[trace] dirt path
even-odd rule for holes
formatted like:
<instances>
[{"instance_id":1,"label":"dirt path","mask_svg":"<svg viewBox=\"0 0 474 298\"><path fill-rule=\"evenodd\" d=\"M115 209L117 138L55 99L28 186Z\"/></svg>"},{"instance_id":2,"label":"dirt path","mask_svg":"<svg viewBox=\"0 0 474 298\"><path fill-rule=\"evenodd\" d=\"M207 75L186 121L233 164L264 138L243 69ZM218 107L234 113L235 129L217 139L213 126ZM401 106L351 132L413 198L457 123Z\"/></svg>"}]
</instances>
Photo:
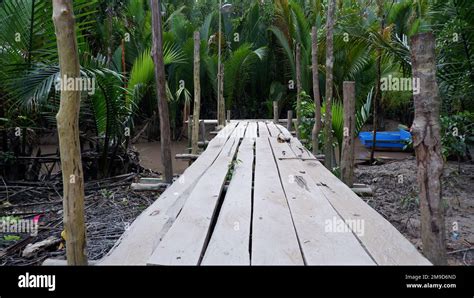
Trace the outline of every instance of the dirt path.
<instances>
[{"instance_id":1,"label":"dirt path","mask_svg":"<svg viewBox=\"0 0 474 298\"><path fill-rule=\"evenodd\" d=\"M378 166L365 166L359 165L355 172L358 182L370 185L374 192L374 197L366 199L367 203L387 219L419 249L422 249L420 234L420 219L416 176L417 170L415 157L411 157L400 161L394 161ZM457 163L448 162L445 166L442 182L443 188L443 196L446 208L447 253L459 250L463 251L448 254L449 265L474 265L474 249L466 250L474 246L474 164L463 163L460 171Z\"/></svg>"}]
</instances>

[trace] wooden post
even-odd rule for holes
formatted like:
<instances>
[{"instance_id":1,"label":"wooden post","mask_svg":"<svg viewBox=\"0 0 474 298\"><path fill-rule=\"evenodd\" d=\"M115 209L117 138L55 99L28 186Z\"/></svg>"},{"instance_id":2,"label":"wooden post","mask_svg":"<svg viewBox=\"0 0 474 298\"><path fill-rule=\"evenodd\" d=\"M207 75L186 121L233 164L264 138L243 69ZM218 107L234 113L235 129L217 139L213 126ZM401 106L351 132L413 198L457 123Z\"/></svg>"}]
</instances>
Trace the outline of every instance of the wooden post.
<instances>
[{"instance_id":1,"label":"wooden post","mask_svg":"<svg viewBox=\"0 0 474 298\"><path fill-rule=\"evenodd\" d=\"M301 94L302 90L301 81L301 47L299 43L296 46L296 75L297 93L297 97L296 118L296 137L299 138L299 129L301 122L301 117L300 113L301 107Z\"/></svg>"},{"instance_id":2,"label":"wooden post","mask_svg":"<svg viewBox=\"0 0 474 298\"><path fill-rule=\"evenodd\" d=\"M200 126L200 130L201 140L204 144L206 140L206 131L205 124L204 120L200 120L199 124Z\"/></svg>"},{"instance_id":3,"label":"wooden post","mask_svg":"<svg viewBox=\"0 0 474 298\"><path fill-rule=\"evenodd\" d=\"M221 64L219 75L220 77L219 84L218 105L218 124L221 128L225 126L225 109L224 90L223 92L224 86L224 66L225 65Z\"/></svg>"},{"instance_id":4,"label":"wooden post","mask_svg":"<svg viewBox=\"0 0 474 298\"><path fill-rule=\"evenodd\" d=\"M328 3L329 4L327 20L326 25L327 30L326 37L326 93L325 123L324 127L325 137L325 144L324 148L325 160L325 166L330 170L332 170L334 163L332 140L332 111L333 85L333 67L334 63L333 42L334 29L335 17L335 0L329 0Z\"/></svg>"},{"instance_id":5,"label":"wooden post","mask_svg":"<svg viewBox=\"0 0 474 298\"><path fill-rule=\"evenodd\" d=\"M273 122L277 124L279 119L278 103L277 101L273 101Z\"/></svg>"},{"instance_id":6,"label":"wooden post","mask_svg":"<svg viewBox=\"0 0 474 298\"><path fill-rule=\"evenodd\" d=\"M441 101L436 80L435 39L432 32L416 34L411 40L411 52L413 79L419 81L419 94L414 93L415 118L411 128L418 167L418 182L420 191L419 196L421 216L421 232L424 254L434 265L446 265L445 227L444 210L442 203L441 177L443 172L443 158L441 152L441 142L439 117Z\"/></svg>"},{"instance_id":7,"label":"wooden post","mask_svg":"<svg viewBox=\"0 0 474 298\"><path fill-rule=\"evenodd\" d=\"M351 188L354 182L354 143L355 121L355 82L351 81L344 81L343 84L343 100L344 112L343 145L342 143L341 173L342 181Z\"/></svg>"},{"instance_id":8,"label":"wooden post","mask_svg":"<svg viewBox=\"0 0 474 298\"><path fill-rule=\"evenodd\" d=\"M197 30L194 34L194 104L193 121L194 121L192 129L192 147L191 154L197 154L198 150L199 125L200 113L200 95L201 91L200 86L200 34Z\"/></svg>"},{"instance_id":9,"label":"wooden post","mask_svg":"<svg viewBox=\"0 0 474 298\"><path fill-rule=\"evenodd\" d=\"M86 234L84 210L84 185L79 136L79 115L81 90L69 90L62 88L61 93L59 110L56 116L59 139L60 154L63 185L63 216L66 246L67 265L87 265L86 246ZM72 0L53 0L53 19L57 41L61 79L65 85L68 79L80 78L80 69Z\"/></svg>"},{"instance_id":10,"label":"wooden post","mask_svg":"<svg viewBox=\"0 0 474 298\"><path fill-rule=\"evenodd\" d=\"M227 110L227 116L226 114L227 118L227 123L230 123L231 117L231 110Z\"/></svg>"},{"instance_id":11,"label":"wooden post","mask_svg":"<svg viewBox=\"0 0 474 298\"><path fill-rule=\"evenodd\" d=\"M193 142L192 138L193 124L193 116L191 115L189 115L188 120L188 149L190 154L192 151Z\"/></svg>"},{"instance_id":12,"label":"wooden post","mask_svg":"<svg viewBox=\"0 0 474 298\"><path fill-rule=\"evenodd\" d=\"M313 83L314 103L315 108L314 125L312 131L312 151L314 155L318 155L319 143L318 137L321 129L321 103L319 82L318 59L318 44L317 29L314 25L312 28L312 79Z\"/></svg>"},{"instance_id":13,"label":"wooden post","mask_svg":"<svg viewBox=\"0 0 474 298\"><path fill-rule=\"evenodd\" d=\"M292 110L288 110L287 115L287 129L291 134L292 129L293 119L293 112Z\"/></svg>"},{"instance_id":14,"label":"wooden post","mask_svg":"<svg viewBox=\"0 0 474 298\"><path fill-rule=\"evenodd\" d=\"M152 17L152 56L155 66L155 76L158 99L158 105L160 125L161 156L164 167L164 179L166 183L171 183L173 176L171 146L170 128L167 96L166 91L165 71L164 64L162 39L161 0L150 0L151 13Z\"/></svg>"}]
</instances>

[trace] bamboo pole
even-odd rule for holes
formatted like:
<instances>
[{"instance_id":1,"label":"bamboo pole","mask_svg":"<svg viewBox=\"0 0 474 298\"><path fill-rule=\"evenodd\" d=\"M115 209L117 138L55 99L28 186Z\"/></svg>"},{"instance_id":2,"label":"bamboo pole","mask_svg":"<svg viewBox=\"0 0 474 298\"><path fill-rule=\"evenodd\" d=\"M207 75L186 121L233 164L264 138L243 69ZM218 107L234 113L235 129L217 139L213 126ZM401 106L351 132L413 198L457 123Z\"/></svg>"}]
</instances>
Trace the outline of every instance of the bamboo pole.
<instances>
[{"instance_id":1,"label":"bamboo pole","mask_svg":"<svg viewBox=\"0 0 474 298\"><path fill-rule=\"evenodd\" d=\"M341 162L341 173L342 181L351 188L353 186L354 178L354 142L355 120L355 82L351 81L344 81L343 84L343 94L344 116L344 128L342 149Z\"/></svg>"},{"instance_id":2,"label":"bamboo pole","mask_svg":"<svg viewBox=\"0 0 474 298\"><path fill-rule=\"evenodd\" d=\"M66 90L62 88L61 93L59 110L56 116L59 141L63 187L63 199L64 225L66 244L67 265L87 265L86 248L86 234L84 210L84 183L81 156L79 134L80 90ZM56 32L61 78L63 80L80 78L80 69L72 0L53 0L53 20Z\"/></svg>"}]
</instances>

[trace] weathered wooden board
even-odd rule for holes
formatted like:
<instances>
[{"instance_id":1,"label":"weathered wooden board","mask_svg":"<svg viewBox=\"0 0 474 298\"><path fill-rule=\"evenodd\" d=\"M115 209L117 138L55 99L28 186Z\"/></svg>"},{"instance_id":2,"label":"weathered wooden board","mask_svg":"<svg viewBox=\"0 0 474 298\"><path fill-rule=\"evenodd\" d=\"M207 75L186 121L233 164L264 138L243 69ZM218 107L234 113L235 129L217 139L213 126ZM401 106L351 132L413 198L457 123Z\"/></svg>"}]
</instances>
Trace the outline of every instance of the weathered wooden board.
<instances>
[{"instance_id":1,"label":"weathered wooden board","mask_svg":"<svg viewBox=\"0 0 474 298\"><path fill-rule=\"evenodd\" d=\"M275 124L276 126L286 139L287 138L291 138L293 137L292 135L286 128L279 124Z\"/></svg>"},{"instance_id":2,"label":"weathered wooden board","mask_svg":"<svg viewBox=\"0 0 474 298\"><path fill-rule=\"evenodd\" d=\"M315 183L303 169L302 161L298 160L287 143L281 143L275 138L271 138L270 141L278 167L281 179L304 258L306 265L374 265L375 263L360 244L353 233L363 233L365 228L361 220L345 223L332 207Z\"/></svg>"},{"instance_id":3,"label":"weathered wooden board","mask_svg":"<svg viewBox=\"0 0 474 298\"><path fill-rule=\"evenodd\" d=\"M258 124L258 133L259 137L265 138L270 137L270 135L269 131L265 122L261 121L259 121Z\"/></svg>"},{"instance_id":4,"label":"weathered wooden board","mask_svg":"<svg viewBox=\"0 0 474 298\"><path fill-rule=\"evenodd\" d=\"M98 263L101 265L145 265L147 261L163 236L175 220L194 185L199 179L214 162L221 151L226 140L235 128L238 123L231 123L217 136L210 142L207 148L195 162L189 167L184 172L176 182L172 184L169 188L132 223L108 254Z\"/></svg>"},{"instance_id":5,"label":"weathered wooden board","mask_svg":"<svg viewBox=\"0 0 474 298\"><path fill-rule=\"evenodd\" d=\"M283 189L279 180L279 176L269 142L267 138L257 138L256 143L256 158L254 192L254 204L252 224L252 237L251 260L251 265L304 265L303 258L299 246L288 205Z\"/></svg>"},{"instance_id":6,"label":"weathered wooden board","mask_svg":"<svg viewBox=\"0 0 474 298\"><path fill-rule=\"evenodd\" d=\"M252 183L254 156L254 145L255 141L251 138L244 138L240 144L237 156L237 161L234 166L233 175L231 180L212 235L201 265L250 265L250 255L249 248L252 202Z\"/></svg>"},{"instance_id":7,"label":"weathered wooden board","mask_svg":"<svg viewBox=\"0 0 474 298\"><path fill-rule=\"evenodd\" d=\"M305 160L303 163L304 169L313 179L334 208L344 220L351 220L364 219L365 232L363 236L356 235L359 240L378 265L429 265L431 264L394 226L368 205L347 186L335 176L317 160ZM291 147L294 153L301 153L301 157L306 158L315 158L300 142L297 138L291 138Z\"/></svg>"},{"instance_id":8,"label":"weathered wooden board","mask_svg":"<svg viewBox=\"0 0 474 298\"><path fill-rule=\"evenodd\" d=\"M229 138L217 159L208 170L207 174L198 181L189 196L177 219L163 238L148 260L148 264L157 265L198 265L208 240L211 222L215 212L220 194L221 194L229 166L235 155L238 145L239 139L235 138Z\"/></svg>"},{"instance_id":9,"label":"weathered wooden board","mask_svg":"<svg viewBox=\"0 0 474 298\"><path fill-rule=\"evenodd\" d=\"M248 123L249 122L243 121L241 123L240 121L238 125L236 128L232 133L230 136L232 139L232 137L237 138L243 138L247 129Z\"/></svg>"},{"instance_id":10,"label":"weathered wooden board","mask_svg":"<svg viewBox=\"0 0 474 298\"><path fill-rule=\"evenodd\" d=\"M357 235L359 240L370 254L377 264L382 265L430 265L430 262L417 251L417 250L397 229L378 213L368 205L347 186L338 179L318 161L304 161L304 170L313 178L336 211L346 220L364 220L365 231L363 235Z\"/></svg>"},{"instance_id":11,"label":"weathered wooden board","mask_svg":"<svg viewBox=\"0 0 474 298\"><path fill-rule=\"evenodd\" d=\"M271 135L271 137L279 137L277 136L281 133L280 131L277 127L273 122L267 122L267 127Z\"/></svg>"},{"instance_id":12,"label":"weathered wooden board","mask_svg":"<svg viewBox=\"0 0 474 298\"><path fill-rule=\"evenodd\" d=\"M257 138L257 132L258 126L256 122L252 121L250 122L249 123L245 134L245 138Z\"/></svg>"}]
</instances>

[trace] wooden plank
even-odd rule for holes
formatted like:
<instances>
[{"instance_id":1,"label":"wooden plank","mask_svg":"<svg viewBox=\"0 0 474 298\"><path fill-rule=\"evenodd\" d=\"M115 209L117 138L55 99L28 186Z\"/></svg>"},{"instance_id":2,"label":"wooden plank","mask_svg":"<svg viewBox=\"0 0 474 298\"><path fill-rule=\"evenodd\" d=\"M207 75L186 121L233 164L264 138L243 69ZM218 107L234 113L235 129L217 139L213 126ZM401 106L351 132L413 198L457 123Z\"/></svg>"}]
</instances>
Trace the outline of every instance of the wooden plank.
<instances>
[{"instance_id":1,"label":"wooden plank","mask_svg":"<svg viewBox=\"0 0 474 298\"><path fill-rule=\"evenodd\" d=\"M254 139L245 137L240 145L233 173L218 219L202 262L203 265L250 265L249 241L250 237L252 182L254 155Z\"/></svg>"},{"instance_id":2,"label":"wooden plank","mask_svg":"<svg viewBox=\"0 0 474 298\"><path fill-rule=\"evenodd\" d=\"M307 160L303 162L304 169L313 179L331 204L344 220L364 219L365 223L365 231L363 236L356 236L378 265L430 265L430 262L423 256L416 249L394 226L368 205L347 186L335 176L317 160ZM294 153L301 153L302 158L315 158L296 138L291 138L291 146Z\"/></svg>"},{"instance_id":3,"label":"wooden plank","mask_svg":"<svg viewBox=\"0 0 474 298\"><path fill-rule=\"evenodd\" d=\"M190 194L181 212L176 220L152 254L148 261L148 264L157 265L198 265L209 236L211 222L215 212L220 194L221 194L228 171L237 149L239 140L236 138L229 138L222 151L216 160L205 174L198 182Z\"/></svg>"},{"instance_id":4,"label":"wooden plank","mask_svg":"<svg viewBox=\"0 0 474 298\"><path fill-rule=\"evenodd\" d=\"M345 223L336 212L314 182L303 169L302 161L298 160L287 143L281 143L275 138L271 138L270 142L276 159L281 179L304 258L306 265L374 265L375 263L360 244L353 233L364 233L364 221L357 221Z\"/></svg>"},{"instance_id":5,"label":"wooden plank","mask_svg":"<svg viewBox=\"0 0 474 298\"><path fill-rule=\"evenodd\" d=\"M276 124L277 129L278 128L285 138L290 138L294 137L292 135L286 128L279 124Z\"/></svg>"},{"instance_id":6,"label":"wooden plank","mask_svg":"<svg viewBox=\"0 0 474 298\"><path fill-rule=\"evenodd\" d=\"M238 126L237 127L232 133L230 137L239 138L243 138L245 134L248 124L248 122L246 121L240 121L242 122L238 122Z\"/></svg>"},{"instance_id":7,"label":"wooden plank","mask_svg":"<svg viewBox=\"0 0 474 298\"><path fill-rule=\"evenodd\" d=\"M265 122L259 121L258 124L258 131L259 137L261 137L265 138L270 137L270 135L269 131Z\"/></svg>"},{"instance_id":8,"label":"wooden plank","mask_svg":"<svg viewBox=\"0 0 474 298\"><path fill-rule=\"evenodd\" d=\"M302 256L288 206L283 189L279 181L279 176L268 138L256 138L256 158L254 192L254 204L252 224L252 238L251 261L251 265L304 265Z\"/></svg>"},{"instance_id":9,"label":"wooden plank","mask_svg":"<svg viewBox=\"0 0 474 298\"><path fill-rule=\"evenodd\" d=\"M231 122L231 124L227 125L221 129L218 133L215 138L220 138L227 139L236 128L237 127L242 124L240 123L242 122Z\"/></svg>"},{"instance_id":10,"label":"wooden plank","mask_svg":"<svg viewBox=\"0 0 474 298\"><path fill-rule=\"evenodd\" d=\"M231 133L238 123L232 123L226 126L226 131L218 138L212 139L207 148L193 164L185 170L178 180L174 183L151 205L141 214L134 221L125 232L106 256L100 261L100 265L145 265L148 259L156 247L163 236L175 220L196 182L215 161L217 157L222 150L226 140L224 136Z\"/></svg>"},{"instance_id":11,"label":"wooden plank","mask_svg":"<svg viewBox=\"0 0 474 298\"><path fill-rule=\"evenodd\" d=\"M218 121L215 119L201 119L198 121L205 121L203 122L207 125L210 124L218 124ZM189 123L189 120L186 120L185 123Z\"/></svg>"},{"instance_id":12,"label":"wooden plank","mask_svg":"<svg viewBox=\"0 0 474 298\"><path fill-rule=\"evenodd\" d=\"M194 161L195 160L198 158L199 158L199 154L176 154L175 157L175 159L180 160L190 160Z\"/></svg>"},{"instance_id":13,"label":"wooden plank","mask_svg":"<svg viewBox=\"0 0 474 298\"><path fill-rule=\"evenodd\" d=\"M315 159L315 156L300 142L297 138L293 137L292 137L289 144L292 150L297 157L304 159Z\"/></svg>"},{"instance_id":14,"label":"wooden plank","mask_svg":"<svg viewBox=\"0 0 474 298\"><path fill-rule=\"evenodd\" d=\"M365 223L365 231L363 235L356 235L362 244L370 254L377 264L382 265L430 265L430 262L418 252L416 248L389 222L357 196L348 186L343 183L328 170L319 161L303 161L304 170L312 177L336 211L346 220L363 219Z\"/></svg>"},{"instance_id":15,"label":"wooden plank","mask_svg":"<svg viewBox=\"0 0 474 298\"><path fill-rule=\"evenodd\" d=\"M245 133L245 138L257 138L257 131L258 127L257 122L249 122L248 125L247 129Z\"/></svg>"},{"instance_id":16,"label":"wooden plank","mask_svg":"<svg viewBox=\"0 0 474 298\"><path fill-rule=\"evenodd\" d=\"M271 137L279 137L277 136L281 133L280 131L273 122L267 122L267 127L271 135Z\"/></svg>"}]
</instances>

